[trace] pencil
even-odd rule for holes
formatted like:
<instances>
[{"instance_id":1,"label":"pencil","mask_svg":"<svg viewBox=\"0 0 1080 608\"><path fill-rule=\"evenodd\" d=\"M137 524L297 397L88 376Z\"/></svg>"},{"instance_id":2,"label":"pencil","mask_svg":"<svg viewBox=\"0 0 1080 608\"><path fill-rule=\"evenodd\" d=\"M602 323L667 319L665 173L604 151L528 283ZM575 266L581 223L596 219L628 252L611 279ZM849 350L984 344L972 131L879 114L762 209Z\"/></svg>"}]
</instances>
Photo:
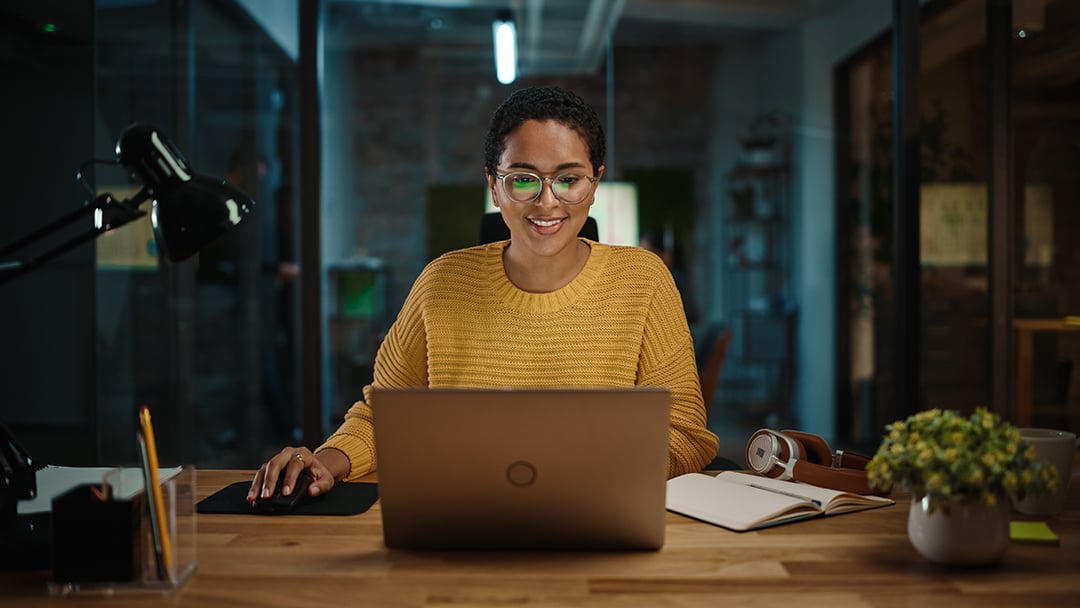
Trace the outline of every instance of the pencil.
<instances>
[{"instance_id":1,"label":"pencil","mask_svg":"<svg viewBox=\"0 0 1080 608\"><path fill-rule=\"evenodd\" d=\"M156 512L156 520L155 524L158 529L161 546L161 560L167 572L171 572L172 558L171 546L164 505L164 501L160 484L159 470L156 446L149 410L146 406L142 406L139 413L143 436L146 443L147 459L151 486L148 490Z\"/></svg>"},{"instance_id":2,"label":"pencil","mask_svg":"<svg viewBox=\"0 0 1080 608\"><path fill-rule=\"evenodd\" d=\"M810 497L790 492L752 483L747 485L754 488L802 500L810 502L821 508L822 504L821 501Z\"/></svg>"},{"instance_id":3,"label":"pencil","mask_svg":"<svg viewBox=\"0 0 1080 608\"><path fill-rule=\"evenodd\" d=\"M143 467L144 488L146 492L146 500L150 514L151 528L158 578L164 580L169 577L162 557L163 551L160 531L157 518L158 508L151 496L150 488L154 485L151 479L146 443L142 431L137 431L136 435L140 453L140 461Z\"/></svg>"}]
</instances>

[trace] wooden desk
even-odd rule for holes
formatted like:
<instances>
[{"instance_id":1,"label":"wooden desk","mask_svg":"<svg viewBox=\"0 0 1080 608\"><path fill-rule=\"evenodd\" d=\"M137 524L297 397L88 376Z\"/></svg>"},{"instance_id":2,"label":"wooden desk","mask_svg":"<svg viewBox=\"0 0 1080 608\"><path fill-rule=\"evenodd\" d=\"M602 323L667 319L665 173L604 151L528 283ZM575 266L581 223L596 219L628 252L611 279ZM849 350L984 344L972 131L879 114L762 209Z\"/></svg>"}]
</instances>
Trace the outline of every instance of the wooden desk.
<instances>
[{"instance_id":1,"label":"wooden desk","mask_svg":"<svg viewBox=\"0 0 1080 608\"><path fill-rule=\"evenodd\" d=\"M629 553L503 552L390 552L383 547L379 504L364 514L351 517L265 517L242 515L198 515L198 571L184 587L167 595L142 592L136 596L50 598L45 591L49 573L0 574L0 606L277 606L284 607L333 606L404 607L438 605L615 606L633 608L672 606L852 607L929 606L1077 606L1080 602L1080 477L1073 481L1068 509L1049 523L1062 539L1059 547L1011 545L999 566L972 570L938 567L917 554L906 537L907 501L903 496L894 507L800 522L755 532L735 533L668 512L666 544L660 552ZM198 499L234 481L251 479L250 472L198 471Z\"/></svg>"},{"instance_id":2,"label":"wooden desk","mask_svg":"<svg viewBox=\"0 0 1080 608\"><path fill-rule=\"evenodd\" d=\"M1080 331L1080 326L1067 324L1061 318L1043 319L1027 319L1022 318L1012 320L1016 338L1015 349L1015 366L1016 370L1015 381L1015 424L1019 427L1032 427L1033 418L1033 334L1037 332L1052 333L1060 333Z\"/></svg>"}]
</instances>

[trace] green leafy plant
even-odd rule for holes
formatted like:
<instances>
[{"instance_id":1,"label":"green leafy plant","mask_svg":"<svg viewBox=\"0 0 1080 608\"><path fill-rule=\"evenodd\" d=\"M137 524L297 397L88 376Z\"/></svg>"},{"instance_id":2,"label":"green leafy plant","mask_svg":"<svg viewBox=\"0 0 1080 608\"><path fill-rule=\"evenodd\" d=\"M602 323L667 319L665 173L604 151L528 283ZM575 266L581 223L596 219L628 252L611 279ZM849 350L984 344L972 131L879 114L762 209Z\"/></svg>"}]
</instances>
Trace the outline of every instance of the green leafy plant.
<instances>
[{"instance_id":1,"label":"green leafy plant","mask_svg":"<svg viewBox=\"0 0 1080 608\"><path fill-rule=\"evenodd\" d=\"M1056 469L1036 460L1034 449L1020 437L1018 429L984 408L979 408L967 418L952 410L932 409L915 414L902 421L893 422L886 427L887 433L866 470L872 487L884 489L897 485L909 491L918 499L929 498L929 511L947 510L954 501L964 501L994 506L1002 498L1011 494L1021 499L1028 493L1051 493L1056 485Z\"/></svg>"}]
</instances>

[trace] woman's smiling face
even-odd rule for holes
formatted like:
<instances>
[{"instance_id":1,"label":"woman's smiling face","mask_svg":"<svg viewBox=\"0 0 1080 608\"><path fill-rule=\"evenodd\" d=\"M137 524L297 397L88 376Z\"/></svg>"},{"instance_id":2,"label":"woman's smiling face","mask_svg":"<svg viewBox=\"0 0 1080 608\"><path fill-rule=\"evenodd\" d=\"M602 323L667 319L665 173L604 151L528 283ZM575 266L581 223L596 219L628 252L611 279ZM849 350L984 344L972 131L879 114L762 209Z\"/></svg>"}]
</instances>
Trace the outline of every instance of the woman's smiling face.
<instances>
[{"instance_id":1,"label":"woman's smiling face","mask_svg":"<svg viewBox=\"0 0 1080 608\"><path fill-rule=\"evenodd\" d=\"M502 183L493 175L488 175L488 180L494 202L510 230L512 247L524 249L533 256L550 257L573 252L579 242L577 236L588 216L589 210L594 201L595 187L591 187L589 194L578 204L566 204L554 196L551 188L552 182L545 179L539 196L531 202L525 203L516 202L507 197ZM556 121L550 120L527 120L505 138L505 147L496 171L501 175L516 171L528 171L544 178L553 178L564 173L574 173L593 178L594 172L587 143L577 132ZM595 172L595 177L601 177L605 169L602 165ZM519 249L516 254L526 253Z\"/></svg>"}]
</instances>

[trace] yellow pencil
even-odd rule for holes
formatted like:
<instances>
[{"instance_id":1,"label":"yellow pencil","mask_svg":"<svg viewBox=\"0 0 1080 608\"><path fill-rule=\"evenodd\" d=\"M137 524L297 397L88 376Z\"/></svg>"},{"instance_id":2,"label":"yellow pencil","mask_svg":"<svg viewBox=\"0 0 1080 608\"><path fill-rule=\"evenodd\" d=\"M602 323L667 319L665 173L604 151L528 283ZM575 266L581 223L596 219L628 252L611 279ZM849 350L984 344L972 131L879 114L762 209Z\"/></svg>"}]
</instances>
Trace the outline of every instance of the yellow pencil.
<instances>
[{"instance_id":1,"label":"yellow pencil","mask_svg":"<svg viewBox=\"0 0 1080 608\"><path fill-rule=\"evenodd\" d=\"M154 524L158 527L162 550L160 557L165 567L166 572L171 572L172 557L171 550L171 544L167 522L163 496L160 484L159 469L156 446L149 410L146 406L142 406L139 413L140 421L147 450L147 463L149 470L151 487L147 489L151 492L150 497L156 507L156 520Z\"/></svg>"}]
</instances>

